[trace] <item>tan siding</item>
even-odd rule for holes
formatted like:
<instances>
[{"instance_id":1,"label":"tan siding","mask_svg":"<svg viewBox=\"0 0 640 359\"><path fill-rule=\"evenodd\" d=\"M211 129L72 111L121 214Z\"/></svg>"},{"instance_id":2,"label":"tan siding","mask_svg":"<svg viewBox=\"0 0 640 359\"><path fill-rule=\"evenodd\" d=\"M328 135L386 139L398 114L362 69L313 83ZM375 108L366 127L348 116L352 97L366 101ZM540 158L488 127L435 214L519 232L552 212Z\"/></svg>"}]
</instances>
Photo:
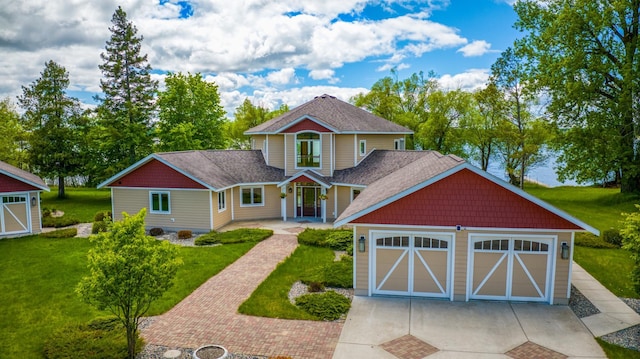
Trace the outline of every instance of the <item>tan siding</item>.
<instances>
[{"instance_id":1,"label":"tan siding","mask_svg":"<svg viewBox=\"0 0 640 359\"><path fill-rule=\"evenodd\" d=\"M227 224L231 221L231 189L227 189L225 192L226 206L226 210L219 212L218 209L218 193L214 192L211 192L213 206L213 210L214 228L216 230L222 227Z\"/></svg>"},{"instance_id":2,"label":"tan siding","mask_svg":"<svg viewBox=\"0 0 640 359\"><path fill-rule=\"evenodd\" d=\"M567 294L569 286L569 281L570 260L561 259L561 242L566 242L569 246L571 243L571 233L558 233L558 237L555 256L556 263L555 280L553 294L555 304L568 304L568 298Z\"/></svg>"},{"instance_id":3,"label":"tan siding","mask_svg":"<svg viewBox=\"0 0 640 359\"><path fill-rule=\"evenodd\" d=\"M280 207L281 209L280 189L275 185L264 185L263 201L264 205L262 206L256 206L240 207L240 187L233 187L234 194L233 196L234 210L234 216L235 220L247 220L260 219L277 218L281 217Z\"/></svg>"},{"instance_id":4,"label":"tan siding","mask_svg":"<svg viewBox=\"0 0 640 359\"><path fill-rule=\"evenodd\" d=\"M206 232L210 230L210 212L209 191L198 191L170 190L170 198L171 214L152 214L147 211L146 224L147 228L158 227L170 229L187 229ZM122 212L126 212L130 214L138 213L142 208L149 208L149 189L129 189L113 188L114 218L116 220L122 219Z\"/></svg>"},{"instance_id":5,"label":"tan siding","mask_svg":"<svg viewBox=\"0 0 640 359\"><path fill-rule=\"evenodd\" d=\"M268 165L283 169L284 167L284 135L268 135Z\"/></svg>"},{"instance_id":6,"label":"tan siding","mask_svg":"<svg viewBox=\"0 0 640 359\"><path fill-rule=\"evenodd\" d=\"M252 150L262 150L263 148L263 143L265 140L266 136L264 135L252 135L251 138Z\"/></svg>"},{"instance_id":7,"label":"tan siding","mask_svg":"<svg viewBox=\"0 0 640 359\"><path fill-rule=\"evenodd\" d=\"M41 233L41 216L40 207L37 202L35 206L30 206L31 197L35 197L38 202L41 194L37 192L30 192L27 200L30 208L31 216L31 221L32 233Z\"/></svg>"},{"instance_id":8,"label":"tan siding","mask_svg":"<svg viewBox=\"0 0 640 359\"><path fill-rule=\"evenodd\" d=\"M354 289L358 295L367 295L369 288L369 280L368 276L369 270L369 254L370 248L368 240L365 247L365 252L359 252L357 241L354 245L354 254L356 257L356 281ZM356 226L356 239L363 235L368 239L369 237L369 227Z\"/></svg>"},{"instance_id":9,"label":"tan siding","mask_svg":"<svg viewBox=\"0 0 640 359\"><path fill-rule=\"evenodd\" d=\"M337 208L338 212L336 218L345 210L350 203L351 192L351 188L350 187L342 186L337 186L338 196L338 204Z\"/></svg>"},{"instance_id":10,"label":"tan siding","mask_svg":"<svg viewBox=\"0 0 640 359\"><path fill-rule=\"evenodd\" d=\"M332 176L331 169L331 155L332 151L331 149L332 145L331 134L329 133L322 133L321 136L322 153L321 154L322 157L321 162L322 166L319 171L322 175L327 176Z\"/></svg>"},{"instance_id":11,"label":"tan siding","mask_svg":"<svg viewBox=\"0 0 640 359\"><path fill-rule=\"evenodd\" d=\"M454 300L458 301L462 301L466 300L467 263L468 259L467 255L468 249L468 231L455 232L455 242L454 265L454 279L453 288Z\"/></svg>"},{"instance_id":12,"label":"tan siding","mask_svg":"<svg viewBox=\"0 0 640 359\"><path fill-rule=\"evenodd\" d=\"M338 170L353 167L354 165L354 135L335 135L335 151L334 155L335 161L335 170Z\"/></svg>"},{"instance_id":13,"label":"tan siding","mask_svg":"<svg viewBox=\"0 0 640 359\"><path fill-rule=\"evenodd\" d=\"M286 152L285 159L285 175L290 176L296 173L297 171L295 168L296 149L295 148L295 134L285 134L285 148Z\"/></svg>"},{"instance_id":14,"label":"tan siding","mask_svg":"<svg viewBox=\"0 0 640 359\"><path fill-rule=\"evenodd\" d=\"M357 135L358 143L358 147L361 140L366 140L366 154L370 153L373 149L382 150L394 150L394 140L402 137L402 135ZM365 156L360 156L358 148L358 162Z\"/></svg>"}]
</instances>

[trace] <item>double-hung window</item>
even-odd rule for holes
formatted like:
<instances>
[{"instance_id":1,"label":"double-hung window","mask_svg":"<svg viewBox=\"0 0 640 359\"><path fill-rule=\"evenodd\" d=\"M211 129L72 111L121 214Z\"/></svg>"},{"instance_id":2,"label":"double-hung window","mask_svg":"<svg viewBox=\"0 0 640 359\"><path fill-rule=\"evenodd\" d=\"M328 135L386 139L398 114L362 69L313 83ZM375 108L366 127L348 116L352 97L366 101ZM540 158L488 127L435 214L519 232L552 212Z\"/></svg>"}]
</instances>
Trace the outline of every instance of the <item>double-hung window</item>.
<instances>
[{"instance_id":1,"label":"double-hung window","mask_svg":"<svg viewBox=\"0 0 640 359\"><path fill-rule=\"evenodd\" d=\"M225 191L220 191L222 192L218 192L218 211L221 212L226 210L226 195Z\"/></svg>"},{"instance_id":2,"label":"double-hung window","mask_svg":"<svg viewBox=\"0 0 640 359\"><path fill-rule=\"evenodd\" d=\"M318 133L306 132L304 133L297 134L296 139L296 168L320 167L321 153L320 135Z\"/></svg>"},{"instance_id":3,"label":"double-hung window","mask_svg":"<svg viewBox=\"0 0 640 359\"><path fill-rule=\"evenodd\" d=\"M241 206L264 206L263 189L262 185L256 187L241 187L240 192L241 190Z\"/></svg>"},{"instance_id":4,"label":"double-hung window","mask_svg":"<svg viewBox=\"0 0 640 359\"><path fill-rule=\"evenodd\" d=\"M170 204L170 192L150 192L150 213L161 214L167 214L171 213Z\"/></svg>"}]
</instances>

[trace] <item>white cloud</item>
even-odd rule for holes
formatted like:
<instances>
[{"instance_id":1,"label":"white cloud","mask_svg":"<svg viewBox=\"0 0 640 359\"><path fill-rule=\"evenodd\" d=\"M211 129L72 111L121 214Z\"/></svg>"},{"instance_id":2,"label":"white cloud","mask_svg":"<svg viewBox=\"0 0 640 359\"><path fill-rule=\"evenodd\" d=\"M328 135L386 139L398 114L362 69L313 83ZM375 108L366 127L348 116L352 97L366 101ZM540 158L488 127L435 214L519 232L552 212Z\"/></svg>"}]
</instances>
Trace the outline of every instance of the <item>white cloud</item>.
<instances>
[{"instance_id":1,"label":"white cloud","mask_svg":"<svg viewBox=\"0 0 640 359\"><path fill-rule=\"evenodd\" d=\"M462 52L464 57L468 57L481 56L488 52L490 52L491 44L483 40L478 40L472 42L457 50L457 52Z\"/></svg>"},{"instance_id":2,"label":"white cloud","mask_svg":"<svg viewBox=\"0 0 640 359\"><path fill-rule=\"evenodd\" d=\"M484 87L487 83L489 79L489 69L470 69L465 72L453 75L447 74L440 77L437 81L444 89L451 90L461 89L471 91Z\"/></svg>"},{"instance_id":3,"label":"white cloud","mask_svg":"<svg viewBox=\"0 0 640 359\"><path fill-rule=\"evenodd\" d=\"M278 71L274 71L269 73L266 77L268 81L276 85L286 85L295 82L295 69L291 68L285 68Z\"/></svg>"}]
</instances>

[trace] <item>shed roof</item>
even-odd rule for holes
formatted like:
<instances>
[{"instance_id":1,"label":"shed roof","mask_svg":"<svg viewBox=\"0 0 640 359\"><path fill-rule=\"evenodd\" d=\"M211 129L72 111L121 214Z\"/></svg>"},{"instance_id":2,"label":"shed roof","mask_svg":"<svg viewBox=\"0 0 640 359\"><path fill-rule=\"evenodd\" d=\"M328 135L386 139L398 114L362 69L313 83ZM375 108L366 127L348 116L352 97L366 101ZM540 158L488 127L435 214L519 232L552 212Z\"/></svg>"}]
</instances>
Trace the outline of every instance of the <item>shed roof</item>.
<instances>
[{"instance_id":1,"label":"shed roof","mask_svg":"<svg viewBox=\"0 0 640 359\"><path fill-rule=\"evenodd\" d=\"M17 180L25 183L42 190L49 191L49 188L43 180L38 176L34 174L11 165L5 162L0 161L0 173Z\"/></svg>"}]
</instances>

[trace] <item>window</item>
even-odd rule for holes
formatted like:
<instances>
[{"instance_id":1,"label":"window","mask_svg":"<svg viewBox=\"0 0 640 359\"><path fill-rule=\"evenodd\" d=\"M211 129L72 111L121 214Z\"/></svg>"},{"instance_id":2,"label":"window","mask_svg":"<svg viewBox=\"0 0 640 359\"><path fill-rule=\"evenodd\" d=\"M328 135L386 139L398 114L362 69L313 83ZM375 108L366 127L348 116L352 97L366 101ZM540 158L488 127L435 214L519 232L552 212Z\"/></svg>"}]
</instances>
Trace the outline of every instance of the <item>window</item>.
<instances>
[{"instance_id":1,"label":"window","mask_svg":"<svg viewBox=\"0 0 640 359\"><path fill-rule=\"evenodd\" d=\"M359 143L359 154L360 156L364 156L366 153L366 140L360 140Z\"/></svg>"},{"instance_id":2,"label":"window","mask_svg":"<svg viewBox=\"0 0 640 359\"><path fill-rule=\"evenodd\" d=\"M434 238L415 236L414 239L414 247L419 248L445 249L449 248L448 247L448 242L444 240Z\"/></svg>"},{"instance_id":3,"label":"window","mask_svg":"<svg viewBox=\"0 0 640 359\"><path fill-rule=\"evenodd\" d=\"M26 201L26 197L20 196L5 196L7 197L2 197L2 203L25 203Z\"/></svg>"},{"instance_id":4,"label":"window","mask_svg":"<svg viewBox=\"0 0 640 359\"><path fill-rule=\"evenodd\" d=\"M493 239L491 240L479 241L474 244L474 249L484 251L509 251L509 239Z\"/></svg>"},{"instance_id":5,"label":"window","mask_svg":"<svg viewBox=\"0 0 640 359\"><path fill-rule=\"evenodd\" d=\"M218 211L221 212L225 210L226 210L226 195L225 191L221 191L223 192L218 192Z\"/></svg>"},{"instance_id":6,"label":"window","mask_svg":"<svg viewBox=\"0 0 640 359\"><path fill-rule=\"evenodd\" d=\"M409 237L407 236L396 236L392 237L376 238L376 244L377 246L386 247L408 247L409 245Z\"/></svg>"},{"instance_id":7,"label":"window","mask_svg":"<svg viewBox=\"0 0 640 359\"><path fill-rule=\"evenodd\" d=\"M241 187L241 206L260 206L264 205L263 198L263 187Z\"/></svg>"},{"instance_id":8,"label":"window","mask_svg":"<svg viewBox=\"0 0 640 359\"><path fill-rule=\"evenodd\" d=\"M351 201L355 200L360 193L362 191L359 189L353 189L352 187L351 194Z\"/></svg>"},{"instance_id":9,"label":"window","mask_svg":"<svg viewBox=\"0 0 640 359\"><path fill-rule=\"evenodd\" d=\"M170 213L170 192L150 192L150 207L151 209L150 213L166 214Z\"/></svg>"},{"instance_id":10,"label":"window","mask_svg":"<svg viewBox=\"0 0 640 359\"><path fill-rule=\"evenodd\" d=\"M301 133L296 136L296 167L320 167L321 152L320 135L316 133Z\"/></svg>"},{"instance_id":11,"label":"window","mask_svg":"<svg viewBox=\"0 0 640 359\"><path fill-rule=\"evenodd\" d=\"M394 149L397 150L405 150L405 147L404 138L399 138L401 139L395 139L394 142Z\"/></svg>"}]
</instances>

